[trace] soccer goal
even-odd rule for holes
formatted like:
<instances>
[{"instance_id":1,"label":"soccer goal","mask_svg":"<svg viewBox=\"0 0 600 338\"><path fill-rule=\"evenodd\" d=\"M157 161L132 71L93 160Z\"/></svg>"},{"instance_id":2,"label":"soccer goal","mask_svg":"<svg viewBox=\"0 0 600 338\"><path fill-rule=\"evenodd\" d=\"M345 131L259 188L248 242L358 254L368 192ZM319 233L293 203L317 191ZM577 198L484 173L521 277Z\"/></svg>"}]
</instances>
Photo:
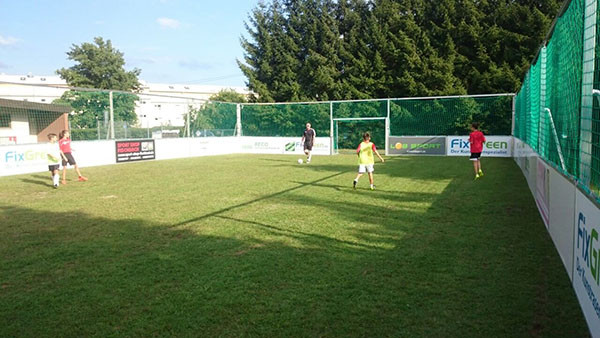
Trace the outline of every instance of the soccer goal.
<instances>
[{"instance_id":1,"label":"soccer goal","mask_svg":"<svg viewBox=\"0 0 600 338\"><path fill-rule=\"evenodd\" d=\"M357 148L358 144L362 141L362 137L365 132L369 132L371 136L371 140L378 148L385 147L386 151L388 147L387 143L389 134L389 118L385 117L356 117L352 118L336 118L332 119L332 149L334 154L350 152Z\"/></svg>"}]
</instances>

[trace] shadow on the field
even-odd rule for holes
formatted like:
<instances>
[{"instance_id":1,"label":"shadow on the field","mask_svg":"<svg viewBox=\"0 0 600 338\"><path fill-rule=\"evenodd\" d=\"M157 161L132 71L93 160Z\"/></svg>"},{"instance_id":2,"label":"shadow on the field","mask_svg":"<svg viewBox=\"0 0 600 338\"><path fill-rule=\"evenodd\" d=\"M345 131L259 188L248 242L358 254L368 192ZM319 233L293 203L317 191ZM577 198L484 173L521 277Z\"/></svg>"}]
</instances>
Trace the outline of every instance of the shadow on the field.
<instances>
[{"instance_id":1,"label":"shadow on the field","mask_svg":"<svg viewBox=\"0 0 600 338\"><path fill-rule=\"evenodd\" d=\"M290 163L293 161L291 160L276 159L272 158L260 158L257 160L270 162L285 163ZM301 154L300 156L302 156Z\"/></svg>"},{"instance_id":2,"label":"shadow on the field","mask_svg":"<svg viewBox=\"0 0 600 338\"><path fill-rule=\"evenodd\" d=\"M543 225L525 181L515 167L503 165L489 170L492 177L508 171L506 178L477 182L443 173L440 193L373 190L367 193L302 194L297 190L310 186L338 187L325 181L340 176L340 172L193 218L173 226L146 220L135 201L124 206L119 219L70 210L63 212L19 206L0 206L0 336L50 336L373 336L440 337L451 336L480 337L529 336L533 327L540 336L578 337L587 335L586 325L561 262Z\"/></svg>"},{"instance_id":3,"label":"shadow on the field","mask_svg":"<svg viewBox=\"0 0 600 338\"><path fill-rule=\"evenodd\" d=\"M286 229L259 222L220 215L215 217L223 219L259 227L269 232L279 235L289 236L296 239L303 241L309 238L313 239L317 242L328 242L332 241L342 245L364 248L372 250L381 250L381 248L361 243L342 240L313 233L309 233L301 231Z\"/></svg>"},{"instance_id":4,"label":"shadow on the field","mask_svg":"<svg viewBox=\"0 0 600 338\"><path fill-rule=\"evenodd\" d=\"M337 174L330 175L308 183L303 184L274 193L262 196L256 199L234 205L209 213L181 222L171 225L171 227L176 227L184 225L202 220L225 213L226 212L230 211L256 203L267 199L271 199L290 192L296 190L300 189L310 184L321 182L340 175L345 173L335 173Z\"/></svg>"},{"instance_id":5,"label":"shadow on the field","mask_svg":"<svg viewBox=\"0 0 600 338\"><path fill-rule=\"evenodd\" d=\"M434 157L396 156L394 157L386 157L386 161L382 163L376 160L375 167L375 177L382 175L393 177L402 177L410 179L423 180L433 180L431 181L452 179L458 177L457 173L464 172L466 176L472 172L472 164L461 157ZM338 155L348 163L320 163L318 159L313 160L311 164L298 164L294 161L276 160L278 162L288 162L288 164L274 164L269 167L282 168L292 168L318 172L333 172L356 173L358 169L357 161L355 156ZM440 167L439 171L430 170L431 167L435 168Z\"/></svg>"},{"instance_id":6,"label":"shadow on the field","mask_svg":"<svg viewBox=\"0 0 600 338\"><path fill-rule=\"evenodd\" d=\"M44 177L47 179L43 180L39 180L23 178L19 180L23 181L22 182L30 184L34 184L48 187L52 187L53 186L52 183L51 178L47 177ZM40 176L35 176L38 177L42 177Z\"/></svg>"}]
</instances>

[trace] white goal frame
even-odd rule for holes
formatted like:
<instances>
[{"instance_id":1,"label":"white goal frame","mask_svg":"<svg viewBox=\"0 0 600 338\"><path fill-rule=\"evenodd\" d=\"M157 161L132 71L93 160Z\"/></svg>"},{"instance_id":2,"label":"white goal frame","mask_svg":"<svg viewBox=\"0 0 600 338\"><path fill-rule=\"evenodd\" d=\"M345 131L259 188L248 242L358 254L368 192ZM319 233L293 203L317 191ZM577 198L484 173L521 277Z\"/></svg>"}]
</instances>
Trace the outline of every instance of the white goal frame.
<instances>
[{"instance_id":1,"label":"white goal frame","mask_svg":"<svg viewBox=\"0 0 600 338\"><path fill-rule=\"evenodd\" d=\"M389 117L367 117L345 118L331 118L331 129L330 134L331 142L331 155L338 154L338 149L334 149L334 137L339 137L338 128L338 122L366 121L385 120L385 155L388 155L388 145L390 133L390 121ZM339 149L339 141L338 144L337 142Z\"/></svg>"}]
</instances>

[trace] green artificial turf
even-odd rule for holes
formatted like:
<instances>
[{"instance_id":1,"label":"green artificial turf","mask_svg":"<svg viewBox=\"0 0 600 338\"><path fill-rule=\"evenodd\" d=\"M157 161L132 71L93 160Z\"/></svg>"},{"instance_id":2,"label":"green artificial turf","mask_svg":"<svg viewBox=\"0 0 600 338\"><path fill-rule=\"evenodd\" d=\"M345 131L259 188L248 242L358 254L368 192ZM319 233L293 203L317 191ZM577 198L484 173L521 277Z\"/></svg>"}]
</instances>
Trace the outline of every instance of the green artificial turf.
<instances>
[{"instance_id":1,"label":"green artificial turf","mask_svg":"<svg viewBox=\"0 0 600 338\"><path fill-rule=\"evenodd\" d=\"M294 156L233 155L176 160L144 162L81 169L90 181L80 183L71 169L68 184L53 190L48 172L0 178L0 337L223 336L254 336L335 337L339 336L470 337L527 337L531 336L582 337L589 333L564 268L541 220L522 174L511 159L483 159L484 178L474 182L471 163L464 158L440 157L396 157L376 166L374 191L369 191L367 176L362 178L356 191L351 188L356 169L356 156L313 157L313 163L298 165Z\"/></svg>"}]
</instances>

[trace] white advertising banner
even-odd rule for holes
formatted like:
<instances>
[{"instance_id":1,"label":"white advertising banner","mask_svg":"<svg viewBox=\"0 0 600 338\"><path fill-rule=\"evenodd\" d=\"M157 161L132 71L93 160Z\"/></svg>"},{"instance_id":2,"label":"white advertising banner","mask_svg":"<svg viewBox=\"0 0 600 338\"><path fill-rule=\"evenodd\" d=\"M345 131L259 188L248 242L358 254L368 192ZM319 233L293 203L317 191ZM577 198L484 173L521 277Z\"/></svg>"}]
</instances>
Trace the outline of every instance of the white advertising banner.
<instances>
[{"instance_id":1,"label":"white advertising banner","mask_svg":"<svg viewBox=\"0 0 600 338\"><path fill-rule=\"evenodd\" d=\"M513 144L512 146L513 136L486 136L486 141L484 144L482 155L484 157L512 157L513 153L512 154ZM446 144L447 148L446 154L449 156L470 156L470 151L469 136L448 136Z\"/></svg>"},{"instance_id":2,"label":"white advertising banner","mask_svg":"<svg viewBox=\"0 0 600 338\"><path fill-rule=\"evenodd\" d=\"M536 190L534 196L537 205L545 225L548 229L549 225L549 195L550 179L549 168L541 158L537 158L536 181Z\"/></svg>"},{"instance_id":3,"label":"white advertising banner","mask_svg":"<svg viewBox=\"0 0 600 338\"><path fill-rule=\"evenodd\" d=\"M600 210L596 204L591 201L582 192L578 191L576 193L575 223L574 252L575 261L573 275L573 285L589 327L592 336L596 337L600 337Z\"/></svg>"},{"instance_id":4,"label":"white advertising banner","mask_svg":"<svg viewBox=\"0 0 600 338\"><path fill-rule=\"evenodd\" d=\"M300 137L241 137L241 152L245 153L266 154L303 154L304 149ZM331 155L330 140L328 137L317 137L314 142L313 146L312 153L316 155Z\"/></svg>"},{"instance_id":5,"label":"white advertising banner","mask_svg":"<svg viewBox=\"0 0 600 338\"><path fill-rule=\"evenodd\" d=\"M105 165L114 164L116 163L115 156L116 158L115 140L105 140L101 141L72 141L72 147L73 155L79 167L87 167Z\"/></svg>"},{"instance_id":6,"label":"white advertising banner","mask_svg":"<svg viewBox=\"0 0 600 338\"><path fill-rule=\"evenodd\" d=\"M573 271L573 228L574 226L573 219L575 204L575 193L576 189L573 183L553 168L549 167L549 176L550 176L548 193L549 197L549 233L562 260L566 270L572 282L573 279L572 273Z\"/></svg>"},{"instance_id":7,"label":"white advertising banner","mask_svg":"<svg viewBox=\"0 0 600 338\"><path fill-rule=\"evenodd\" d=\"M205 156L229 154L240 152L241 146L241 138L233 137L203 137L199 138L175 138L155 139L156 159L160 160L182 158Z\"/></svg>"},{"instance_id":8,"label":"white advertising banner","mask_svg":"<svg viewBox=\"0 0 600 338\"><path fill-rule=\"evenodd\" d=\"M48 162L47 157L46 144L31 144L27 145L18 145L4 146L0 147L0 176L6 176L27 173L40 172L48 169Z\"/></svg>"}]
</instances>

